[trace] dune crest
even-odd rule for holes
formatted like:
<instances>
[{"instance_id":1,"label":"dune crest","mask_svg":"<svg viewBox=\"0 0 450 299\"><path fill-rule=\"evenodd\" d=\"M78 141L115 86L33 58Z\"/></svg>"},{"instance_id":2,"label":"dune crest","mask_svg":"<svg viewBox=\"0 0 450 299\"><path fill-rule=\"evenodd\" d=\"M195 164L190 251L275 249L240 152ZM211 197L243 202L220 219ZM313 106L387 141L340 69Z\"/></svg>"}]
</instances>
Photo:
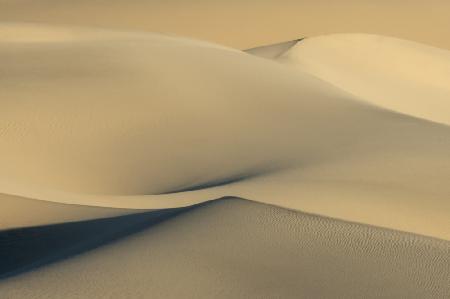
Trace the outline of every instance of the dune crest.
<instances>
[{"instance_id":1,"label":"dune crest","mask_svg":"<svg viewBox=\"0 0 450 299\"><path fill-rule=\"evenodd\" d=\"M445 124L450 126L450 51L436 48L413 42L389 37L364 34L336 34L305 39L291 48L280 57L277 57L280 62L294 66L355 95L375 105L413 116Z\"/></svg>"}]
</instances>

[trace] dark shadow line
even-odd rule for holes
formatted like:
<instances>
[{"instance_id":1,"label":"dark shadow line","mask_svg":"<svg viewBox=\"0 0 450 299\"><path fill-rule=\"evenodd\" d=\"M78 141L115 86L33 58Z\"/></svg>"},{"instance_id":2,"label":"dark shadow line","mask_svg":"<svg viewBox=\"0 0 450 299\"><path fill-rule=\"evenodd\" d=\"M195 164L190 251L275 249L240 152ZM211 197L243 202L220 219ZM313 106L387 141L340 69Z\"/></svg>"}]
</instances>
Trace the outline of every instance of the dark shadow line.
<instances>
[{"instance_id":1,"label":"dark shadow line","mask_svg":"<svg viewBox=\"0 0 450 299\"><path fill-rule=\"evenodd\" d=\"M40 267L63 260L82 253L114 242L150 228L157 224L198 208L210 205L215 205L226 200L245 200L244 198L229 196L208 201L187 207L170 209L166 209L109 218L50 225L15 229L0 231L0 280L9 278ZM447 243L450 241L433 237L360 223L321 215L283 208L270 204L262 204L295 213L299 213L309 217L316 217L330 221L336 221L354 226L371 227L381 231L392 231Z\"/></svg>"},{"instance_id":2,"label":"dark shadow line","mask_svg":"<svg viewBox=\"0 0 450 299\"><path fill-rule=\"evenodd\" d=\"M161 222L205 204L205 202L197 205L182 208L166 209L122 216L93 220L14 229L0 231L0 280L21 274L27 271L31 271L45 265L56 262L110 243L148 228Z\"/></svg>"},{"instance_id":3,"label":"dark shadow line","mask_svg":"<svg viewBox=\"0 0 450 299\"><path fill-rule=\"evenodd\" d=\"M247 52L251 52L252 50L256 50L262 48L274 46L278 45L292 42L295 43L294 45L303 40L307 38L306 37L302 37L302 38L295 39L281 42L272 44L266 44L249 48L243 50L241 51ZM290 47L286 50L288 50L292 47Z\"/></svg>"},{"instance_id":4,"label":"dark shadow line","mask_svg":"<svg viewBox=\"0 0 450 299\"><path fill-rule=\"evenodd\" d=\"M280 57L295 46L300 42L306 38L300 38L298 39L292 40L296 43L290 47L281 53L280 53L273 58L274 59L280 58Z\"/></svg>"},{"instance_id":5,"label":"dark shadow line","mask_svg":"<svg viewBox=\"0 0 450 299\"><path fill-rule=\"evenodd\" d=\"M261 173L257 172L252 173L242 174L232 176L222 179L215 180L199 184L198 184L183 188L176 188L172 190L157 194L160 195L165 195L169 194L200 190L209 188L218 187L230 184L235 183L251 178L261 175Z\"/></svg>"},{"instance_id":6,"label":"dark shadow line","mask_svg":"<svg viewBox=\"0 0 450 299\"><path fill-rule=\"evenodd\" d=\"M164 195L185 192L202 190L210 188L219 187L236 183L242 182L242 181L259 177L275 172L285 169L289 166L283 163L282 163L274 163L276 164L262 166L245 171L232 175L214 180L207 181L202 183L179 187L174 187L173 189L152 195Z\"/></svg>"}]
</instances>

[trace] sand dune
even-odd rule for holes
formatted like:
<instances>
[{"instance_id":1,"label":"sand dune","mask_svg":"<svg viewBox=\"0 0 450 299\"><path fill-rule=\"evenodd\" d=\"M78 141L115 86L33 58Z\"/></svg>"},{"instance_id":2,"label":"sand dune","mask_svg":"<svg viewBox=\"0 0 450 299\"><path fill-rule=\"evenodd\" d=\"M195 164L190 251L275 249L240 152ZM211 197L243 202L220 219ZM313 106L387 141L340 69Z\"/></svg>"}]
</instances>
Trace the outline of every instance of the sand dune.
<instances>
[{"instance_id":1,"label":"sand dune","mask_svg":"<svg viewBox=\"0 0 450 299\"><path fill-rule=\"evenodd\" d=\"M0 22L0 277L0 298L250 298L445 298L449 292L450 188L450 78L449 51L394 38L359 34L330 35L283 42L242 51L209 42L146 32L157 23L145 23L143 18L150 1L114 1L105 11L105 1L56 2L49 0L29 3L34 8L20 12L16 2L0 0L0 8L7 7L9 21L46 21L51 24ZM107 27L119 13L122 17L115 25L137 31L56 25L62 22ZM93 9L81 19L73 19L88 8ZM40 9L51 6L55 8L39 15Z\"/></svg>"},{"instance_id":2,"label":"sand dune","mask_svg":"<svg viewBox=\"0 0 450 299\"><path fill-rule=\"evenodd\" d=\"M2 99L0 143L0 187L4 194L63 203L131 209L155 209L185 206L226 196L234 196L328 216L449 239L448 227L450 160L450 130L448 126L436 124L381 109L314 77L301 69L288 67L234 50L208 43L149 34L6 23L0 29L0 56L2 60Z\"/></svg>"},{"instance_id":3,"label":"sand dune","mask_svg":"<svg viewBox=\"0 0 450 299\"><path fill-rule=\"evenodd\" d=\"M443 50L412 42L381 36L357 34L341 34L306 39L285 51L282 57L277 57L279 61L287 64L294 65L302 70L306 71L375 105L399 112L450 125L450 68L450 51Z\"/></svg>"},{"instance_id":4,"label":"sand dune","mask_svg":"<svg viewBox=\"0 0 450 299\"><path fill-rule=\"evenodd\" d=\"M121 208L155 209L184 206L225 196L235 196L310 212L444 238L449 236L448 226L450 161L450 129L446 126L430 123L377 108L312 76L299 68L290 68L234 50L206 43L157 35L59 27L8 24L2 26L0 51L3 74L1 85L3 96L1 115L0 184L4 194L64 203ZM435 221L429 222L424 215L433 215ZM373 216L374 209L385 217Z\"/></svg>"},{"instance_id":5,"label":"sand dune","mask_svg":"<svg viewBox=\"0 0 450 299\"><path fill-rule=\"evenodd\" d=\"M4 298L12 299L45 298L160 298L390 298L444 298L450 291L448 281L448 258L449 242L304 214L241 200L232 199L214 202L176 217L133 236L70 259L0 283L0 292Z\"/></svg>"}]
</instances>

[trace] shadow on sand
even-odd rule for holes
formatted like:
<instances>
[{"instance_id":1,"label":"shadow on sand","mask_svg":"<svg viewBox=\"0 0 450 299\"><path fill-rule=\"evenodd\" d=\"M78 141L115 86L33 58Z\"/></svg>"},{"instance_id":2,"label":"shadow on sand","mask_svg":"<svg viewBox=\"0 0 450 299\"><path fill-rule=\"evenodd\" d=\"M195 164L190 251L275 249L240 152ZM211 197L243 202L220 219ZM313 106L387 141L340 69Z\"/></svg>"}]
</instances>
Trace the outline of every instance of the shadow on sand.
<instances>
[{"instance_id":1,"label":"shadow on sand","mask_svg":"<svg viewBox=\"0 0 450 299\"><path fill-rule=\"evenodd\" d=\"M168 219L192 209L197 206L191 206L191 207L153 211L117 217L44 226L23 228L0 231L0 279L4 279L68 257L100 246L114 241L118 239L145 229L160 222Z\"/></svg>"}]
</instances>

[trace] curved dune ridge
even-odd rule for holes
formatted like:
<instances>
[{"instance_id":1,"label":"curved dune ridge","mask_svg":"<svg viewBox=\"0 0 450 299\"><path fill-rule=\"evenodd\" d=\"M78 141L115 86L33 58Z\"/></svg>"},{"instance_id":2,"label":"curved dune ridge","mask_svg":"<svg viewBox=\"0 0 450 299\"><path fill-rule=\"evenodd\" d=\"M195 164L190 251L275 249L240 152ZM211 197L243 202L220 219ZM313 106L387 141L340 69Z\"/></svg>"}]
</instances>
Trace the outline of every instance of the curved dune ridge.
<instances>
[{"instance_id":1,"label":"curved dune ridge","mask_svg":"<svg viewBox=\"0 0 450 299\"><path fill-rule=\"evenodd\" d=\"M360 98L378 106L414 116L450 125L450 51L440 49L413 42L390 37L362 34L337 34L333 35L309 38L291 47L278 56L278 61L295 66L355 95Z\"/></svg>"},{"instance_id":2,"label":"curved dune ridge","mask_svg":"<svg viewBox=\"0 0 450 299\"><path fill-rule=\"evenodd\" d=\"M9 23L0 26L1 91L0 128L0 203L35 199L65 204L122 209L113 211L93 208L83 216L68 216L71 221L129 213L131 209L160 209L186 206L227 196L234 196L302 211L446 239L450 238L449 224L450 130L448 126L408 116L409 111L390 111L387 104L366 96L386 81L380 79L376 87L355 85L342 87L351 93L338 88L313 67L318 60L313 56L309 65L294 53L315 44L313 39L299 42L277 59L297 67L292 67L232 49L204 42L147 33L133 33L81 28ZM430 80L418 85L416 94L430 93L429 101L434 105L442 91L442 77L432 85ZM39 225L64 221L66 213L43 213L28 224ZM422 46L422 60L435 61L448 52ZM354 76L359 69L350 67L341 73L343 78ZM20 220L9 218L4 227L21 227ZM385 38L363 37L371 45L380 39L380 47L385 46ZM442 68L429 68L437 78L445 73ZM399 69L396 81L406 80ZM376 76L382 77L383 69L381 65ZM386 85L386 102L391 90ZM6 220L7 209L0 209ZM338 37L330 37L332 44Z\"/></svg>"},{"instance_id":3,"label":"curved dune ridge","mask_svg":"<svg viewBox=\"0 0 450 299\"><path fill-rule=\"evenodd\" d=\"M52 265L0 282L0 291L3 298L35 299L86 298L305 298L445 298L450 291L448 281L448 258L449 242L310 215L236 199L216 201L170 219L161 224L116 242ZM64 239L64 231L58 230L52 234ZM57 238L50 236L46 239L62 242ZM78 233L69 239L77 239Z\"/></svg>"}]
</instances>

